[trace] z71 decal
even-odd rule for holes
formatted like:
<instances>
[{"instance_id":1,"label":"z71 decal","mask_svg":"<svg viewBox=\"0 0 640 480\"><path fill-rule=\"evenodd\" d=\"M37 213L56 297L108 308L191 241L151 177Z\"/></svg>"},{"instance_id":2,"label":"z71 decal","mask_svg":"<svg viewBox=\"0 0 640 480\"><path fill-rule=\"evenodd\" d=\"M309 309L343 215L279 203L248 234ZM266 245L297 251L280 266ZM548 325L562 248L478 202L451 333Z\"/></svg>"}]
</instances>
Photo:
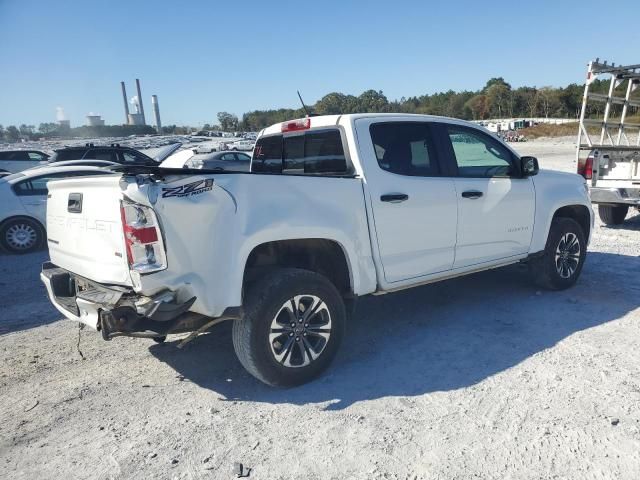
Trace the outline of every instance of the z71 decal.
<instances>
[{"instance_id":1,"label":"z71 decal","mask_svg":"<svg viewBox=\"0 0 640 480\"><path fill-rule=\"evenodd\" d=\"M207 191L211 191L214 181L213 179L200 180L187 184L175 187L164 187L162 190L162 198L175 197L182 197L193 196Z\"/></svg>"}]
</instances>

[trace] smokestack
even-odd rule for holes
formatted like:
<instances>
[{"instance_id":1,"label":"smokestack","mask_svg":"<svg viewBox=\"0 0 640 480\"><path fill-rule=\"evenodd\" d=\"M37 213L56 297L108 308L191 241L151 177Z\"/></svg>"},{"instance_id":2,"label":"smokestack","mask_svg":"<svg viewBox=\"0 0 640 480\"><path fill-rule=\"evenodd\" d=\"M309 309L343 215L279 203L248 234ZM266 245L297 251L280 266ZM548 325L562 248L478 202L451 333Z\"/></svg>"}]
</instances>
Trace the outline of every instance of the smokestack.
<instances>
[{"instance_id":1,"label":"smokestack","mask_svg":"<svg viewBox=\"0 0 640 480\"><path fill-rule=\"evenodd\" d=\"M152 95L152 104L154 112L157 132L160 134L162 133L161 128L161 122L160 117L159 106L158 102L157 95Z\"/></svg>"},{"instance_id":2,"label":"smokestack","mask_svg":"<svg viewBox=\"0 0 640 480\"><path fill-rule=\"evenodd\" d=\"M126 92L125 84L122 80L121 85L123 98L125 110L125 124L129 124L129 113L128 102Z\"/></svg>"},{"instance_id":3,"label":"smokestack","mask_svg":"<svg viewBox=\"0 0 640 480\"><path fill-rule=\"evenodd\" d=\"M138 98L140 110L140 114L142 115L142 124L146 126L146 123L143 105L141 92L140 83L139 79L136 79L136 83Z\"/></svg>"}]
</instances>

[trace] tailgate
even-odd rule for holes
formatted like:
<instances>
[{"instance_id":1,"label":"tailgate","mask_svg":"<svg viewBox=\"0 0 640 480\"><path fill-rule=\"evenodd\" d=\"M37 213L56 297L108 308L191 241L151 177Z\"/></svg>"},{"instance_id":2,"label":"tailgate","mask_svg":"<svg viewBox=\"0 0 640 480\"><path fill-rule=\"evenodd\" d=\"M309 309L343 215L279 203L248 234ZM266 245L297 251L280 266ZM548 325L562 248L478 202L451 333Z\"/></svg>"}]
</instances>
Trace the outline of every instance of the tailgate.
<instances>
[{"instance_id":1,"label":"tailgate","mask_svg":"<svg viewBox=\"0 0 640 480\"><path fill-rule=\"evenodd\" d=\"M47 238L51 261L57 266L100 283L126 285L131 285L130 275L125 248L120 209L122 193L119 183L121 175L107 175L52 181L48 183L49 192L47 206Z\"/></svg>"},{"instance_id":2,"label":"tailgate","mask_svg":"<svg viewBox=\"0 0 640 480\"><path fill-rule=\"evenodd\" d=\"M640 183L640 155L636 152L613 152L599 152L595 157L598 161L599 170L598 181L598 186L607 187L637 187Z\"/></svg>"}]
</instances>

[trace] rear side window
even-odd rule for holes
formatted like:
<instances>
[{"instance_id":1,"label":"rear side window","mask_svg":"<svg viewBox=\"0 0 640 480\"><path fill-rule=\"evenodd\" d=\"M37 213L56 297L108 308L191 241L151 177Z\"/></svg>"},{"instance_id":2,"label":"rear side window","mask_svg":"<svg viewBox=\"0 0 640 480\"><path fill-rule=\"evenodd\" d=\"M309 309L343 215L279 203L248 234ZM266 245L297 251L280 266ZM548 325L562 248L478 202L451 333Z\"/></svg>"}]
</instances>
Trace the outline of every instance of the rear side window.
<instances>
[{"instance_id":1,"label":"rear side window","mask_svg":"<svg viewBox=\"0 0 640 480\"><path fill-rule=\"evenodd\" d=\"M77 160L82 159L86 150L82 149L70 149L66 150L59 150L55 152L51 160L53 162L72 160Z\"/></svg>"},{"instance_id":2,"label":"rear side window","mask_svg":"<svg viewBox=\"0 0 640 480\"><path fill-rule=\"evenodd\" d=\"M26 161L31 160L27 151L16 151L14 152L0 152L0 160L15 161Z\"/></svg>"},{"instance_id":3,"label":"rear side window","mask_svg":"<svg viewBox=\"0 0 640 480\"><path fill-rule=\"evenodd\" d=\"M47 183L52 180L82 176L102 175L112 173L108 171L105 172L92 170L92 171L65 172L63 173L51 174L38 177L34 177L24 181L14 184L12 188L17 196L24 196L47 195L48 191L47 187Z\"/></svg>"},{"instance_id":4,"label":"rear side window","mask_svg":"<svg viewBox=\"0 0 640 480\"><path fill-rule=\"evenodd\" d=\"M276 136L262 137L257 143L253 153L252 170L257 172L282 173L282 146L283 140L282 135L274 135Z\"/></svg>"},{"instance_id":5,"label":"rear side window","mask_svg":"<svg viewBox=\"0 0 640 480\"><path fill-rule=\"evenodd\" d=\"M375 123L370 126L370 132L378 164L382 169L399 175L416 176L435 176L439 174L438 165L435 159L435 150L430 132L429 125L424 122L389 122L385 123Z\"/></svg>"},{"instance_id":6,"label":"rear side window","mask_svg":"<svg viewBox=\"0 0 640 480\"><path fill-rule=\"evenodd\" d=\"M252 172L271 172L289 174L328 174L339 175L348 173L348 168L340 131L336 129L327 129L323 130L313 130L300 134L286 136L278 135L262 138L256 143L252 165Z\"/></svg>"},{"instance_id":7,"label":"rear side window","mask_svg":"<svg viewBox=\"0 0 640 480\"><path fill-rule=\"evenodd\" d=\"M104 160L113 162L118 163L117 152L112 149L91 149L85 156L85 158L89 159Z\"/></svg>"}]
</instances>

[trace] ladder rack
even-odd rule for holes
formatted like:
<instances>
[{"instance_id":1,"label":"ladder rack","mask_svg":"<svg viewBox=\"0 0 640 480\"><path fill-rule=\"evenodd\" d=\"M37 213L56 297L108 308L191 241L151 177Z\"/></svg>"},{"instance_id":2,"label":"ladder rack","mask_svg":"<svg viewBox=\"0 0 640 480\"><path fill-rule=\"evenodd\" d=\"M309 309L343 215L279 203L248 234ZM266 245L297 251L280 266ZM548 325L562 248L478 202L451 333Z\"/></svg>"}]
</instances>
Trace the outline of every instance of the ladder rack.
<instances>
[{"instance_id":1,"label":"ladder rack","mask_svg":"<svg viewBox=\"0 0 640 480\"><path fill-rule=\"evenodd\" d=\"M597 59L588 64L587 74L579 122L579 127L577 145L577 160L580 161L580 152L586 150L590 151L595 149L613 151L638 151L640 147L640 124L625 122L629 107L640 107L640 99L631 99L631 95L640 85L640 64L623 66L616 66L615 63L601 62ZM609 74L611 78L608 94L590 92L590 86L599 75ZM589 100L605 104L603 119L591 119L585 118ZM612 105L622 105L621 119L614 121L609 119ZM594 142L588 132L587 126L597 126L601 129L599 139ZM616 96L616 90L624 86L627 93L623 96ZM635 131L635 143L629 134Z\"/></svg>"}]
</instances>

